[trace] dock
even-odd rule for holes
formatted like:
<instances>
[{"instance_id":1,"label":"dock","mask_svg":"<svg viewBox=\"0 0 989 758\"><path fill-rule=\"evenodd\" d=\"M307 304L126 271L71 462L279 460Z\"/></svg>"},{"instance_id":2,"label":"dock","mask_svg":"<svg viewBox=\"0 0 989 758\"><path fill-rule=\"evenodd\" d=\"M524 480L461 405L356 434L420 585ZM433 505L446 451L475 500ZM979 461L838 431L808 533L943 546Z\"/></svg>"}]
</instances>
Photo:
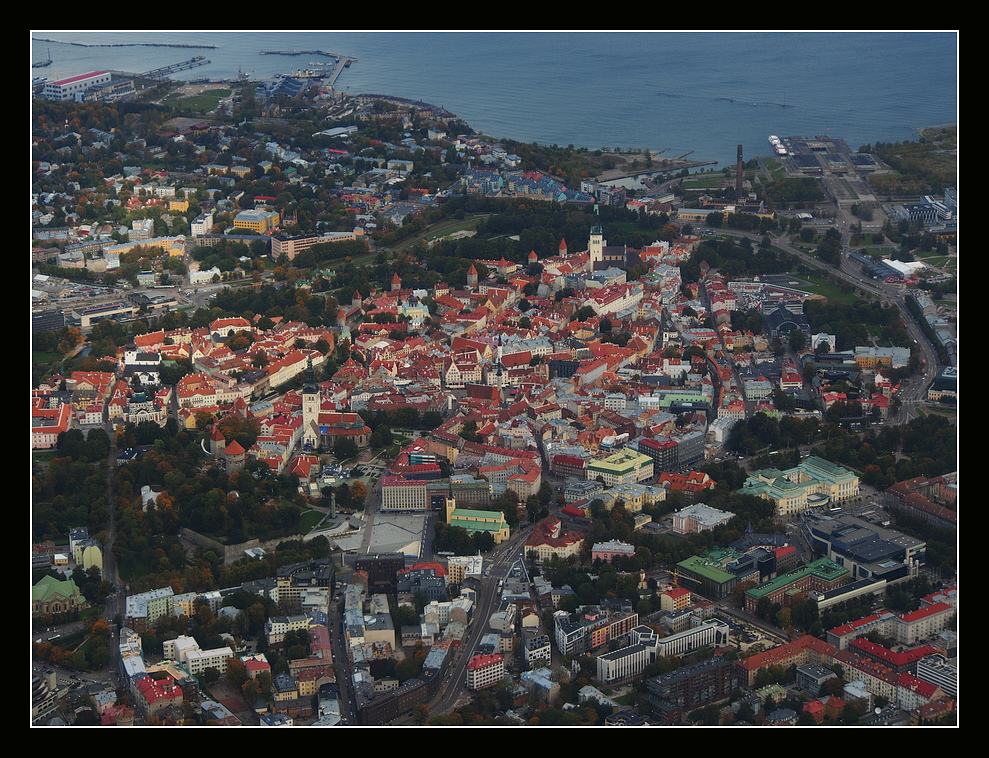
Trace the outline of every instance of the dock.
<instances>
[{"instance_id":1,"label":"dock","mask_svg":"<svg viewBox=\"0 0 989 758\"><path fill-rule=\"evenodd\" d=\"M50 48L48 51L48 55L46 59L37 61L32 63L32 68L41 68L46 67L52 64L52 60L50 56Z\"/></svg>"},{"instance_id":2,"label":"dock","mask_svg":"<svg viewBox=\"0 0 989 758\"><path fill-rule=\"evenodd\" d=\"M211 62L202 56L195 56L195 57L185 61L156 69L140 74L140 77L151 79L161 79L166 77L177 71L185 70L208 64Z\"/></svg>"},{"instance_id":3,"label":"dock","mask_svg":"<svg viewBox=\"0 0 989 758\"><path fill-rule=\"evenodd\" d=\"M328 84L330 88L334 87L336 81L344 69L348 67L358 59L335 53L318 50L287 50L283 51L269 50L260 50L259 55L284 55L289 56L308 55L332 58L336 61L332 71L326 74L325 78L329 80Z\"/></svg>"},{"instance_id":4,"label":"dock","mask_svg":"<svg viewBox=\"0 0 989 758\"><path fill-rule=\"evenodd\" d=\"M338 57L337 61L332 71L328 77L328 84L331 89L334 87L336 81L345 68L349 67L356 59L347 57Z\"/></svg>"}]
</instances>

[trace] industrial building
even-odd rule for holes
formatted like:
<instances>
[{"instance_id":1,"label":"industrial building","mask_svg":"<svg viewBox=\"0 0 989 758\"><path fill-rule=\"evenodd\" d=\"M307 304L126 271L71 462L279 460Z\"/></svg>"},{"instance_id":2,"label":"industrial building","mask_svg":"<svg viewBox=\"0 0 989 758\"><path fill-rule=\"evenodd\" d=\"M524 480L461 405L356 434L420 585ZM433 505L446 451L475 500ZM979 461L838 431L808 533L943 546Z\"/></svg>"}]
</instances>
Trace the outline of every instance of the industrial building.
<instances>
[{"instance_id":1,"label":"industrial building","mask_svg":"<svg viewBox=\"0 0 989 758\"><path fill-rule=\"evenodd\" d=\"M76 100L80 99L86 91L99 86L109 84L111 80L111 74L107 71L94 71L75 76L53 81L46 82L42 91L42 97L49 100L63 101Z\"/></svg>"}]
</instances>

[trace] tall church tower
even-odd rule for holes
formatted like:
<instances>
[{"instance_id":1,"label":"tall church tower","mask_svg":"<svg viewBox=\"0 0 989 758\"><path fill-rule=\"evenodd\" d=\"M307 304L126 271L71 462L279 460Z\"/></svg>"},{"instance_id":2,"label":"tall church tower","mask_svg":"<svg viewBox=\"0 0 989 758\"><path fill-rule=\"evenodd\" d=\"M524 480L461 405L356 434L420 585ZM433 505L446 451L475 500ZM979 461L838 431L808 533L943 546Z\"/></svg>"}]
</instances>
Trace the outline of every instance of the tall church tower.
<instances>
[{"instance_id":1,"label":"tall church tower","mask_svg":"<svg viewBox=\"0 0 989 758\"><path fill-rule=\"evenodd\" d=\"M303 446L312 449L318 448L320 438L318 426L318 417L320 405L320 392L315 380L311 354L308 360L302 392L303 420Z\"/></svg>"},{"instance_id":2,"label":"tall church tower","mask_svg":"<svg viewBox=\"0 0 989 758\"><path fill-rule=\"evenodd\" d=\"M603 229L600 223L595 223L591 228L588 246L589 258L589 266L591 271L597 270L603 262L603 249L606 243L603 237ZM595 215L597 211L597 206L595 206Z\"/></svg>"},{"instance_id":3,"label":"tall church tower","mask_svg":"<svg viewBox=\"0 0 989 758\"><path fill-rule=\"evenodd\" d=\"M501 335L499 333L496 357L495 372L495 378L493 381L489 380L488 383L497 387L502 392L506 379L503 374L504 373L503 360L503 345Z\"/></svg>"}]
</instances>

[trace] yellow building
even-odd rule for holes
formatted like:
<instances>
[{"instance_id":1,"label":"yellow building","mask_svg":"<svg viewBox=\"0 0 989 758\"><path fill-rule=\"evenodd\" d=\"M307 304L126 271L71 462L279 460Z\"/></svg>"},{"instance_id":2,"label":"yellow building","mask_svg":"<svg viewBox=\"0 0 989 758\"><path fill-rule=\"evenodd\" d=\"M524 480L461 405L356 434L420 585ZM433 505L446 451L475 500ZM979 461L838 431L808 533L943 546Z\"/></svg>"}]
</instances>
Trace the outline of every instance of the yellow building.
<instances>
[{"instance_id":1,"label":"yellow building","mask_svg":"<svg viewBox=\"0 0 989 758\"><path fill-rule=\"evenodd\" d=\"M810 508L832 506L848 501L858 495L859 479L852 471L815 456L808 456L797 467L784 471L769 469L757 471L745 481L742 491L746 494L756 495L772 501L776 508L776 515L782 517L792 517Z\"/></svg>"},{"instance_id":2,"label":"yellow building","mask_svg":"<svg viewBox=\"0 0 989 758\"><path fill-rule=\"evenodd\" d=\"M455 498L446 498L445 502L447 523L452 526L459 526L471 533L478 532L488 532L492 534L495 546L509 539L510 529L501 511L491 511L457 508Z\"/></svg>"},{"instance_id":3,"label":"yellow building","mask_svg":"<svg viewBox=\"0 0 989 758\"><path fill-rule=\"evenodd\" d=\"M629 449L624 449L602 459L591 460L587 468L587 479L595 479L600 476L606 486L611 487L618 485L642 482L652 477L654 473L653 458Z\"/></svg>"},{"instance_id":4,"label":"yellow building","mask_svg":"<svg viewBox=\"0 0 989 758\"><path fill-rule=\"evenodd\" d=\"M625 510L632 512L640 512L644 506L648 506L660 502L665 501L667 492L665 488L641 484L628 483L616 486L607 490L598 497L605 501L605 507L610 510L619 500L623 503Z\"/></svg>"},{"instance_id":5,"label":"yellow building","mask_svg":"<svg viewBox=\"0 0 989 758\"><path fill-rule=\"evenodd\" d=\"M702 223L706 222L708 216L712 213L719 212L719 209L703 209L681 208L676 211L676 216L677 220L685 223L690 222L696 223L698 222ZM727 213L722 211L723 218Z\"/></svg>"},{"instance_id":6,"label":"yellow building","mask_svg":"<svg viewBox=\"0 0 989 758\"><path fill-rule=\"evenodd\" d=\"M280 217L278 213L274 211L258 210L245 210L237 214L234 219L233 224L235 228L247 229L257 234L263 234L273 228L277 227L280 222Z\"/></svg>"}]
</instances>

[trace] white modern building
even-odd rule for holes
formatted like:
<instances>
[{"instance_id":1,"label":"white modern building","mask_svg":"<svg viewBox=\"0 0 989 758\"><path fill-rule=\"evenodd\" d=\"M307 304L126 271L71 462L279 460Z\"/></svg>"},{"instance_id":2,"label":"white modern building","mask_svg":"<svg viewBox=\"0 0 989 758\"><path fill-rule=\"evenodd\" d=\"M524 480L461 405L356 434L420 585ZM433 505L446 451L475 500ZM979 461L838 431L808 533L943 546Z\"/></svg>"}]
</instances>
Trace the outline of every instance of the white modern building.
<instances>
[{"instance_id":1,"label":"white modern building","mask_svg":"<svg viewBox=\"0 0 989 758\"><path fill-rule=\"evenodd\" d=\"M192 236L201 236L207 234L212 228L214 224L214 216L212 210L201 214L194 219L190 224Z\"/></svg>"},{"instance_id":2,"label":"white modern building","mask_svg":"<svg viewBox=\"0 0 989 758\"><path fill-rule=\"evenodd\" d=\"M552 653L549 635L545 633L542 629L522 629L522 646L526 662L531 666L539 665L539 660L549 665Z\"/></svg>"},{"instance_id":3,"label":"white modern building","mask_svg":"<svg viewBox=\"0 0 989 758\"><path fill-rule=\"evenodd\" d=\"M74 99L88 90L95 87L109 84L111 80L111 74L107 71L94 71L79 75L45 83L42 93L43 98L50 100L65 101Z\"/></svg>"},{"instance_id":4,"label":"white modern building","mask_svg":"<svg viewBox=\"0 0 989 758\"><path fill-rule=\"evenodd\" d=\"M614 651L600 655L597 659L597 680L603 684L611 685L627 681L641 674L647 665L652 662L652 656L650 648L639 642Z\"/></svg>"},{"instance_id":5,"label":"white modern building","mask_svg":"<svg viewBox=\"0 0 989 758\"><path fill-rule=\"evenodd\" d=\"M227 660L235 655L230 647L224 647L207 650L202 650L194 638L182 635L173 640L167 640L162 644L164 657L176 661L181 664L194 676L199 676L209 668L213 668L221 674L225 674L227 667Z\"/></svg>"},{"instance_id":6,"label":"white modern building","mask_svg":"<svg viewBox=\"0 0 989 758\"><path fill-rule=\"evenodd\" d=\"M676 656L691 652L707 645L725 645L728 641L730 629L726 623L717 618L709 618L692 628L670 636L661 638L654 630L645 626L634 627L629 633L630 645L597 657L597 678L601 683L611 685L626 681L641 674L647 665L665 656Z\"/></svg>"},{"instance_id":7,"label":"white modern building","mask_svg":"<svg viewBox=\"0 0 989 758\"><path fill-rule=\"evenodd\" d=\"M917 662L916 671L916 676L920 679L935 685L951 697L957 697L957 688L958 670L955 664L939 654L935 654L926 657Z\"/></svg>"}]
</instances>

